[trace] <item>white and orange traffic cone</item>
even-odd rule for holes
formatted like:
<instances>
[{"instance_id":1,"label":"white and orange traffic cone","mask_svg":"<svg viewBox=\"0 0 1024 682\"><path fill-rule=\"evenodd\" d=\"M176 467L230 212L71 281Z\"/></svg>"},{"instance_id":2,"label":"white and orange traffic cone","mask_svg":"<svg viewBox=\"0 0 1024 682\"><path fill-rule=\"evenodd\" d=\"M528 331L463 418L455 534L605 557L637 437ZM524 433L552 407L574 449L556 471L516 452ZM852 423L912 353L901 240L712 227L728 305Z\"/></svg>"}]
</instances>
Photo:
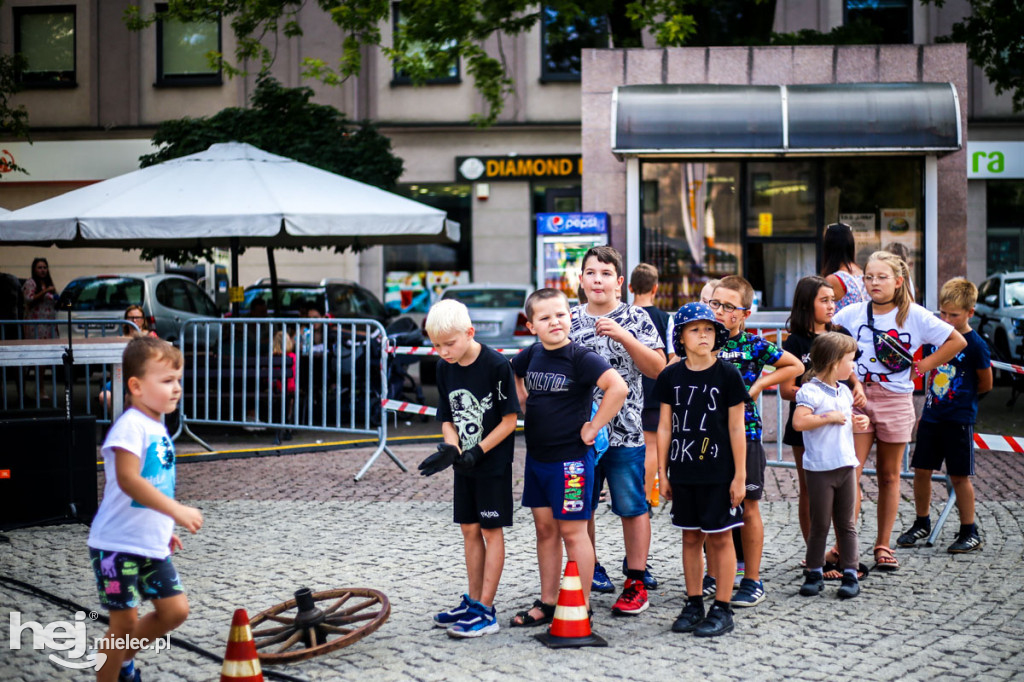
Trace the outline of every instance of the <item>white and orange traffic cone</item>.
<instances>
[{"instance_id":1,"label":"white and orange traffic cone","mask_svg":"<svg viewBox=\"0 0 1024 682\"><path fill-rule=\"evenodd\" d=\"M589 616L585 603L577 563L573 561L568 561L562 582L551 626L547 632L534 636L549 648L583 647L587 646L604 647L608 645L604 639L592 632Z\"/></svg>"},{"instance_id":2,"label":"white and orange traffic cone","mask_svg":"<svg viewBox=\"0 0 1024 682\"><path fill-rule=\"evenodd\" d=\"M238 609L234 612L221 674L221 682L263 682L263 677L246 610Z\"/></svg>"}]
</instances>

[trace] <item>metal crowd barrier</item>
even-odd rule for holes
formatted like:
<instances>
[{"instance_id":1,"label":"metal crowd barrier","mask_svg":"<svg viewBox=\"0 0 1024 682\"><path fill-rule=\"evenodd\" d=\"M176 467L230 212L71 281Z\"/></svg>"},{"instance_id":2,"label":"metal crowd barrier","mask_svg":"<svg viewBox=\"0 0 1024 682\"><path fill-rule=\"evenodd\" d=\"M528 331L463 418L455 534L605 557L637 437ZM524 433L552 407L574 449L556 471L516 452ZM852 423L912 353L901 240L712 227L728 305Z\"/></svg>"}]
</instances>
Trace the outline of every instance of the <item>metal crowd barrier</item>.
<instances>
[{"instance_id":1,"label":"metal crowd barrier","mask_svg":"<svg viewBox=\"0 0 1024 682\"><path fill-rule=\"evenodd\" d=\"M64 382L63 365L58 363L43 365L28 364L0 367L0 412L36 410L63 410ZM74 371L75 382L74 389L75 414L96 415L98 424L110 424L113 417L113 399L109 404L97 398L112 379L114 363L76 364ZM57 328L54 336L67 344L68 323L66 318L50 320L0 320L0 343L28 341L44 335L39 333L38 328ZM137 325L122 318L91 318L87 320L73 319L71 323L73 336L71 345L73 353L75 339L121 336L125 325L138 329Z\"/></svg>"},{"instance_id":2,"label":"metal crowd barrier","mask_svg":"<svg viewBox=\"0 0 1024 682\"><path fill-rule=\"evenodd\" d=\"M387 427L380 401L387 387L388 356L385 329L377 321L360 319L214 318L185 321L178 342L185 359L178 423L174 439L184 433L208 450L213 449L189 428L198 424L276 430L280 436L294 430L317 430L375 437L378 447L355 477L358 481L383 452L404 472L408 469L387 445Z\"/></svg>"}]
</instances>

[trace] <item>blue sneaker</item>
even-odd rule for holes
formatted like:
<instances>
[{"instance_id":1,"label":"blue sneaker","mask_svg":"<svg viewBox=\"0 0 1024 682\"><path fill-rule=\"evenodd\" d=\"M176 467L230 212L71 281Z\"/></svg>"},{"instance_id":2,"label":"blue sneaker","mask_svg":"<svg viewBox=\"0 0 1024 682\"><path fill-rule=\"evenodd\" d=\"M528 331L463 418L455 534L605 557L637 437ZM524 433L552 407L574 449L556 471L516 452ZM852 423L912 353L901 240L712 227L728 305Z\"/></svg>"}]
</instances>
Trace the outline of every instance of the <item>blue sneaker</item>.
<instances>
[{"instance_id":1,"label":"blue sneaker","mask_svg":"<svg viewBox=\"0 0 1024 682\"><path fill-rule=\"evenodd\" d=\"M468 594L463 594L460 604L454 608L434 615L433 620L435 627L440 627L447 628L455 624L464 618L470 611L472 605L478 603L468 597Z\"/></svg>"},{"instance_id":2,"label":"blue sneaker","mask_svg":"<svg viewBox=\"0 0 1024 682\"><path fill-rule=\"evenodd\" d=\"M135 667L133 662L131 666L127 668L122 667L119 672L118 678L118 682L141 682L141 675L139 669Z\"/></svg>"},{"instance_id":3,"label":"blue sneaker","mask_svg":"<svg viewBox=\"0 0 1024 682\"><path fill-rule=\"evenodd\" d=\"M646 589L651 590L658 588L659 583L650 572L650 567L648 563L645 567L643 578L643 583ZM622 567L623 575L628 577L628 569L627 558L624 557Z\"/></svg>"},{"instance_id":4,"label":"blue sneaker","mask_svg":"<svg viewBox=\"0 0 1024 682\"><path fill-rule=\"evenodd\" d=\"M465 617L448 628L447 633L452 638L473 638L497 632L500 628L496 618L496 608L492 607L487 607L478 602L473 602Z\"/></svg>"},{"instance_id":5,"label":"blue sneaker","mask_svg":"<svg viewBox=\"0 0 1024 682\"><path fill-rule=\"evenodd\" d=\"M738 591L734 594L730 603L732 606L743 607L752 607L757 605L764 601L766 597L762 582L746 578L742 578Z\"/></svg>"},{"instance_id":6,"label":"blue sneaker","mask_svg":"<svg viewBox=\"0 0 1024 682\"><path fill-rule=\"evenodd\" d=\"M611 593L615 592L615 587L613 583L610 579L604 567L599 563L595 564L594 573L592 581L592 591L603 593Z\"/></svg>"}]
</instances>

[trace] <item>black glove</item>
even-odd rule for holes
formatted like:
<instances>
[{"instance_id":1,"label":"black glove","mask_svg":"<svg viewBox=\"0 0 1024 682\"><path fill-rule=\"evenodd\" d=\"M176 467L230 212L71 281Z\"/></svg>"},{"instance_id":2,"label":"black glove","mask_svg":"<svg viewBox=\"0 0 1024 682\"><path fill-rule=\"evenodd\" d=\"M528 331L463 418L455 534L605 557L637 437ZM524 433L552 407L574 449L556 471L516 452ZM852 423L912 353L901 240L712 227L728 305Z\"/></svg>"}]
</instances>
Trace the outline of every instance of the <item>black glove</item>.
<instances>
[{"instance_id":1,"label":"black glove","mask_svg":"<svg viewBox=\"0 0 1024 682\"><path fill-rule=\"evenodd\" d=\"M456 470L465 472L474 468L476 464L482 460L485 454L479 444L464 451L456 458L453 466Z\"/></svg>"},{"instance_id":2,"label":"black glove","mask_svg":"<svg viewBox=\"0 0 1024 682\"><path fill-rule=\"evenodd\" d=\"M445 443L437 445L437 451L429 456L419 464L418 468L421 474L425 476L430 476L443 470L452 465L459 455L458 447Z\"/></svg>"}]
</instances>

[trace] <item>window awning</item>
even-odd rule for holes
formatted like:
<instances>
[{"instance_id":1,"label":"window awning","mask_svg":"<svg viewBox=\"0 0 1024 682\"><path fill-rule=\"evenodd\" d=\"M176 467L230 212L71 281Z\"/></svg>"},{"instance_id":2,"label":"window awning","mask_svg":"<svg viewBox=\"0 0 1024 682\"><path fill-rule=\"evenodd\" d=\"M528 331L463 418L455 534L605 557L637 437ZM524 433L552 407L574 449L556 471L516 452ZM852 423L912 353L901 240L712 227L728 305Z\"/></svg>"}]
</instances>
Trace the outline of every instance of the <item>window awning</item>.
<instances>
[{"instance_id":1,"label":"window awning","mask_svg":"<svg viewBox=\"0 0 1024 682\"><path fill-rule=\"evenodd\" d=\"M617 155L828 155L839 154L949 152L959 150L963 144L958 97L953 83L858 83L842 84L763 86L707 85L637 85L617 87L613 95L612 150Z\"/></svg>"}]
</instances>

